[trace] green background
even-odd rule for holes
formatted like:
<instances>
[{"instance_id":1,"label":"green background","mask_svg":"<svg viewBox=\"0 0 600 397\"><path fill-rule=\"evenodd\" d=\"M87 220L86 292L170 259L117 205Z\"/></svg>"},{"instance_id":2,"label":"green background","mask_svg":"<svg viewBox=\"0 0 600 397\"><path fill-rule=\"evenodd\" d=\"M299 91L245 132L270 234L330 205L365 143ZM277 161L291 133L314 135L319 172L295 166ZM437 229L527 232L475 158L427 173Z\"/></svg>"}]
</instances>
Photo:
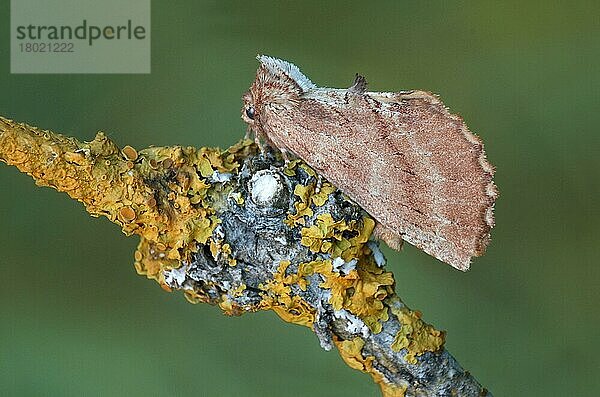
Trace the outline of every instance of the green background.
<instances>
[{"instance_id":1,"label":"green background","mask_svg":"<svg viewBox=\"0 0 600 397\"><path fill-rule=\"evenodd\" d=\"M88 140L101 128L120 145L203 145L227 147L243 135L245 128L239 117L240 97L254 79L257 52L292 60L318 85L348 87L357 71L365 74L373 90L427 89L440 93L448 106L463 115L472 129L484 138L489 159L497 166L496 181L501 193L496 206L497 223L487 255L475 261L470 273L457 272L408 245L401 254L385 249L401 296L435 326L447 330L447 349L495 395L596 395L599 388L599 273L598 193L600 102L600 3L596 1L350 2L269 2L256 0L235 2L207 1L152 2L152 73L148 75L9 75L8 0L0 4L0 115ZM379 392L368 376L346 367L336 352L323 352L311 330L281 322L272 312L227 318L215 307L188 304L179 293L167 294L153 282L136 275L132 265L137 238L125 238L114 224L87 216L81 205L50 189L38 189L28 177L2 164L0 175L0 394L10 396L152 395L167 396L377 396Z\"/></svg>"}]
</instances>

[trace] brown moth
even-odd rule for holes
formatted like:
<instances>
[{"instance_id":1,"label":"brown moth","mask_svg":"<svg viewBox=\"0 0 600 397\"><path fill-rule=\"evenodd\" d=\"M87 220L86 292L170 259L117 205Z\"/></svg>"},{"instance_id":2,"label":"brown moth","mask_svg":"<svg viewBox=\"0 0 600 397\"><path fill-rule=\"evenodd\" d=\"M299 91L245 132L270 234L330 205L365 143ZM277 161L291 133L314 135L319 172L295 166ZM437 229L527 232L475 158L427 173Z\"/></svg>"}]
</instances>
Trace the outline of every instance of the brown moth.
<instances>
[{"instance_id":1,"label":"brown moth","mask_svg":"<svg viewBox=\"0 0 600 397\"><path fill-rule=\"evenodd\" d=\"M260 147L260 138L280 150L286 159L288 151L302 159L367 211L377 222L375 235L397 250L404 240L457 269L468 270L471 257L483 255L490 238L490 230L494 225L493 208L497 193L493 180L494 168L486 159L482 141L469 131L461 117L451 114L437 96L426 91L368 92L365 78L357 75L352 86L346 89L321 88L312 83L294 64L267 56L257 56L260 62L255 81L243 98L242 119L249 124Z\"/></svg>"}]
</instances>

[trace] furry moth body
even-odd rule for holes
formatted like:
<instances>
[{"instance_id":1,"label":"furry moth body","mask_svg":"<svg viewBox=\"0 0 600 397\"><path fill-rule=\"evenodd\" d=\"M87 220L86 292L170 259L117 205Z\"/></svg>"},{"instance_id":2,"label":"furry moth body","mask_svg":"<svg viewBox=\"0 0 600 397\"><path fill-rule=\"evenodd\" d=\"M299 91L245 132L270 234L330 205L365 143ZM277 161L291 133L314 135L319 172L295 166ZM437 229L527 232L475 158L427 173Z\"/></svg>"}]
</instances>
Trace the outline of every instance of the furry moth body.
<instances>
[{"instance_id":1,"label":"furry moth body","mask_svg":"<svg viewBox=\"0 0 600 397\"><path fill-rule=\"evenodd\" d=\"M450 113L437 96L425 91L367 92L366 79L357 75L353 85L346 89L321 88L312 83L294 64L267 56L259 56L260 65L254 82L243 98L242 118L248 123L258 142L261 138L284 153L290 152L302 159L361 206L377 221L375 233L394 249L404 240L457 269L468 270L472 257L482 255L489 241L490 231L494 224L493 209L497 191L493 181L494 168L487 161L481 140L470 132L461 118Z\"/></svg>"}]
</instances>

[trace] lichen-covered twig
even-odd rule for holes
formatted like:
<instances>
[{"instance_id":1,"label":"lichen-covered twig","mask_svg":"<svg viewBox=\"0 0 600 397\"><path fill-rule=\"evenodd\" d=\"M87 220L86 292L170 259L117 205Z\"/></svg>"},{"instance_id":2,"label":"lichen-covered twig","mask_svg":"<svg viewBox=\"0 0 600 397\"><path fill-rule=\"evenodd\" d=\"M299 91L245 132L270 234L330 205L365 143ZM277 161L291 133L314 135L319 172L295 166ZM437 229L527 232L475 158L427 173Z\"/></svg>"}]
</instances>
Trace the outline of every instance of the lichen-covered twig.
<instances>
[{"instance_id":1,"label":"lichen-covered twig","mask_svg":"<svg viewBox=\"0 0 600 397\"><path fill-rule=\"evenodd\" d=\"M82 202L93 216L105 216L120 225L125 235L138 234L141 240L135 254L135 267L139 273L155 280L166 290L182 290L189 301L218 305L226 314L235 315L262 310L273 310L285 321L310 327L316 334L322 347L328 350L335 345L348 366L370 374L381 387L384 396L471 396L490 395L444 348L444 334L422 320L420 312L409 309L396 294L393 275L385 270L385 260L376 242L370 239L375 221L327 182L315 190L317 178L313 170L298 160L285 165L274 153L258 154L251 141L243 141L226 150L185 147L154 147L138 151L129 146L120 149L101 132L89 143L0 118L0 159L32 176L38 185L53 187Z\"/></svg>"}]
</instances>

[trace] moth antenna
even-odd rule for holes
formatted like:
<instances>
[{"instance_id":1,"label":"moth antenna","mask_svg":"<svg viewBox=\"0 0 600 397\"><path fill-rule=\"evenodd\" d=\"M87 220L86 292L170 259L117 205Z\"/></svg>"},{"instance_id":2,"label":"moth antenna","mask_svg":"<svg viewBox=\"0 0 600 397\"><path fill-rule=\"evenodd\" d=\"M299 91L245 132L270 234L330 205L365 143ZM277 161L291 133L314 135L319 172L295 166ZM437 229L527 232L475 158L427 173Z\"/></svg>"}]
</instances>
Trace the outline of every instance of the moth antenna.
<instances>
[{"instance_id":1,"label":"moth antenna","mask_svg":"<svg viewBox=\"0 0 600 397\"><path fill-rule=\"evenodd\" d=\"M254 133L254 141L255 143L258 147L260 151L261 155L263 155L264 157L265 151L264 145L261 142L259 134Z\"/></svg>"},{"instance_id":2,"label":"moth antenna","mask_svg":"<svg viewBox=\"0 0 600 397\"><path fill-rule=\"evenodd\" d=\"M252 131L251 127L252 126L248 125L245 133L244 140L246 140L250 139Z\"/></svg>"},{"instance_id":3,"label":"moth antenna","mask_svg":"<svg viewBox=\"0 0 600 397\"><path fill-rule=\"evenodd\" d=\"M310 79L303 74L297 66L284 60L264 55L258 55L257 58L260 62L263 65L274 75L278 75L283 74L296 83L303 93L308 91L317 87Z\"/></svg>"},{"instance_id":4,"label":"moth antenna","mask_svg":"<svg viewBox=\"0 0 600 397\"><path fill-rule=\"evenodd\" d=\"M317 179L315 189L315 193L317 193L317 195L320 191L323 183L323 179L321 175L319 174L317 174Z\"/></svg>"},{"instance_id":5,"label":"moth antenna","mask_svg":"<svg viewBox=\"0 0 600 397\"><path fill-rule=\"evenodd\" d=\"M357 94L363 94L366 92L367 88L367 82L365 77L357 73L354 80L353 84L348 89L348 91Z\"/></svg>"}]
</instances>

